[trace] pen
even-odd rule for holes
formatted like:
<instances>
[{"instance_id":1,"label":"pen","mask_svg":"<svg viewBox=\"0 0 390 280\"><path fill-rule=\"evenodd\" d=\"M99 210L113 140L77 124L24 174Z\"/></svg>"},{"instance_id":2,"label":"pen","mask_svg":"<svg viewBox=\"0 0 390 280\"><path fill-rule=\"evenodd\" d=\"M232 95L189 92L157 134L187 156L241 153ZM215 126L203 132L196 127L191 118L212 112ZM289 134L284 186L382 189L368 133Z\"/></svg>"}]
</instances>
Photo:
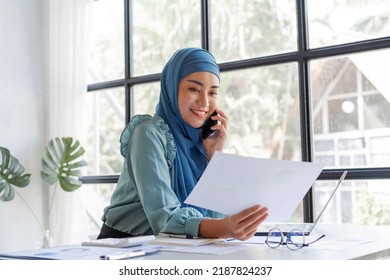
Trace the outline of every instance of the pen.
<instances>
[{"instance_id":1,"label":"pen","mask_svg":"<svg viewBox=\"0 0 390 280\"><path fill-rule=\"evenodd\" d=\"M191 239L198 239L200 238L192 235L187 235L171 234L167 234L168 237L175 238Z\"/></svg>"},{"instance_id":2,"label":"pen","mask_svg":"<svg viewBox=\"0 0 390 280\"><path fill-rule=\"evenodd\" d=\"M140 250L136 250L138 251L134 251L126 253L111 255L104 255L100 256L100 259L105 260L115 260L126 259L135 257L145 255L145 252Z\"/></svg>"}]
</instances>

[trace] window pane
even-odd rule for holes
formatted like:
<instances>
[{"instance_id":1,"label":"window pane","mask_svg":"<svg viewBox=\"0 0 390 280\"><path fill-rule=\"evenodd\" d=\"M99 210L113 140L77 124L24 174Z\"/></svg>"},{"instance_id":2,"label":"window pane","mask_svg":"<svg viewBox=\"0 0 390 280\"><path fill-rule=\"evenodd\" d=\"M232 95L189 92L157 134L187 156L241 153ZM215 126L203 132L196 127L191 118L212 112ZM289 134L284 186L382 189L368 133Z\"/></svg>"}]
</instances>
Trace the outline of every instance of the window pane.
<instances>
[{"instance_id":1,"label":"window pane","mask_svg":"<svg viewBox=\"0 0 390 280\"><path fill-rule=\"evenodd\" d=\"M87 111L86 109L88 139L86 148L86 159L88 163L87 173L93 175L117 174L121 170L123 158L120 154L119 139L125 124L125 109L124 92L123 88L115 88L106 90L90 92L87 95Z\"/></svg>"},{"instance_id":2,"label":"window pane","mask_svg":"<svg viewBox=\"0 0 390 280\"><path fill-rule=\"evenodd\" d=\"M89 51L89 58L88 62L89 66L89 70L88 83L93 83L124 78L124 35L123 0L100 0L98 1L94 1L90 38Z\"/></svg>"},{"instance_id":3,"label":"window pane","mask_svg":"<svg viewBox=\"0 0 390 280\"><path fill-rule=\"evenodd\" d=\"M325 211L319 222L322 223L344 223L380 225L390 225L390 217L388 214L390 211L390 180L345 180L335 194ZM314 188L314 192L315 218L328 200L337 182L335 181L316 181Z\"/></svg>"},{"instance_id":4,"label":"window pane","mask_svg":"<svg viewBox=\"0 0 390 280\"><path fill-rule=\"evenodd\" d=\"M219 107L229 116L229 138L226 149L230 152L242 155L280 159L301 160L300 145L300 134L297 71L297 65L292 63L274 66L248 69L223 73L221 79L221 88L219 96Z\"/></svg>"},{"instance_id":5,"label":"window pane","mask_svg":"<svg viewBox=\"0 0 390 280\"><path fill-rule=\"evenodd\" d=\"M103 222L102 222L101 218L103 215L103 211L105 207L109 205L111 195L115 188L116 184L89 184L83 186L82 190L83 200L84 205L86 208L89 224L89 231L88 235L91 240L95 239L100 232L101 227Z\"/></svg>"},{"instance_id":6,"label":"window pane","mask_svg":"<svg viewBox=\"0 0 390 280\"><path fill-rule=\"evenodd\" d=\"M174 1L174 0L159 1L151 0L134 0L132 3L132 26L133 36L132 40L133 56L131 61L133 69L133 76L137 76L145 74L157 73L161 72L164 65L176 49L184 47L201 47L201 27L200 4L199 0Z\"/></svg>"},{"instance_id":7,"label":"window pane","mask_svg":"<svg viewBox=\"0 0 390 280\"><path fill-rule=\"evenodd\" d=\"M388 166L390 155L390 151L385 144L381 149L377 143L383 143L381 139L390 139L390 82L388 75L390 68L390 50L383 50L333 58L322 59L311 62L311 82L312 106L314 129L314 147L315 161L324 163L329 167L357 167Z\"/></svg>"},{"instance_id":8,"label":"window pane","mask_svg":"<svg viewBox=\"0 0 390 280\"><path fill-rule=\"evenodd\" d=\"M149 83L145 84L137 85L133 87L132 101L132 105L134 114L145 114L154 115L156 106L158 102L160 93L160 85L159 81L154 83Z\"/></svg>"},{"instance_id":9,"label":"window pane","mask_svg":"<svg viewBox=\"0 0 390 280\"><path fill-rule=\"evenodd\" d=\"M262 0L211 0L211 16L212 26L211 30L212 40L211 48L216 57L218 62L228 61L249 58L285 52L295 51L297 48L297 40L296 13L295 0L278 0L274 1Z\"/></svg>"},{"instance_id":10,"label":"window pane","mask_svg":"<svg viewBox=\"0 0 390 280\"><path fill-rule=\"evenodd\" d=\"M346 0L328 0L324 1L314 0L307 0L308 6L309 36L309 43L311 48L321 47L326 46L376 38L390 36L390 8L388 0L356 0L352 1Z\"/></svg>"}]
</instances>

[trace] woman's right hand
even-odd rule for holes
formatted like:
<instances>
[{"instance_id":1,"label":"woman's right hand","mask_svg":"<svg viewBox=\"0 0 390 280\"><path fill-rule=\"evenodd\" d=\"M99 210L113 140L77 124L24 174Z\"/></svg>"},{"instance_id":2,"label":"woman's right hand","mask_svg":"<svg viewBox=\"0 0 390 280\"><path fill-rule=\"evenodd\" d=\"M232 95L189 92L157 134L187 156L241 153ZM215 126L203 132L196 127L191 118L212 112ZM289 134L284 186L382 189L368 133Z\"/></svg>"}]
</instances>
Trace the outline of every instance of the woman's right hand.
<instances>
[{"instance_id":1,"label":"woman's right hand","mask_svg":"<svg viewBox=\"0 0 390 280\"><path fill-rule=\"evenodd\" d=\"M227 115L221 110L216 108L216 113L217 111L218 115L212 117L213 120L217 120L218 122L219 123L212 127L215 132L211 136L203 140L203 144L205 148L208 160L211 160L212 156L214 155L215 151L223 151L223 149L228 137L227 129L228 125L228 120Z\"/></svg>"}]
</instances>

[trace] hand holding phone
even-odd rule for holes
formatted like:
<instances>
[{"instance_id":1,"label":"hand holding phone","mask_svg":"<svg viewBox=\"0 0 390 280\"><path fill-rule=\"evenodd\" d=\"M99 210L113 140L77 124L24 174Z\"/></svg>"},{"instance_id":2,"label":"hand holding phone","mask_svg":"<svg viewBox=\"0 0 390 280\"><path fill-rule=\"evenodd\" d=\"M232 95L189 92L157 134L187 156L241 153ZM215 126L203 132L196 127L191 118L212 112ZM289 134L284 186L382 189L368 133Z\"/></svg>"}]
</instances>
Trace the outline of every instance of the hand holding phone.
<instances>
[{"instance_id":1,"label":"hand holding phone","mask_svg":"<svg viewBox=\"0 0 390 280\"><path fill-rule=\"evenodd\" d=\"M218 123L218 121L217 120L213 120L212 121L211 116L205 123L203 126L202 131L202 139L206 139L208 137L213 133L215 132L210 128ZM217 115L217 113L215 110L212 115L213 116Z\"/></svg>"}]
</instances>

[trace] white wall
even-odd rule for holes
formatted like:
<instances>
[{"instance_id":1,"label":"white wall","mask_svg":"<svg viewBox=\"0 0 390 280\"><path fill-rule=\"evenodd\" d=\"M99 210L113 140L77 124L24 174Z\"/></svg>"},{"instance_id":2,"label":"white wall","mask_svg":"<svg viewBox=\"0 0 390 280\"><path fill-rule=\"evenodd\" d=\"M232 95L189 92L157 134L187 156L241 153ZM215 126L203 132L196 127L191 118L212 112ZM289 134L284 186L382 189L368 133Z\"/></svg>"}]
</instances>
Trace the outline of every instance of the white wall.
<instances>
[{"instance_id":1,"label":"white wall","mask_svg":"<svg viewBox=\"0 0 390 280\"><path fill-rule=\"evenodd\" d=\"M45 47L43 2L39 0L0 0L0 146L8 148L13 156L17 158L31 175L31 183L25 188L16 188L40 219L42 219L45 204L43 200L47 191L40 180L40 162L45 138L44 115L44 79ZM6 202L0 201L0 252L33 249L42 246L42 233L31 213L17 195L12 201Z\"/></svg>"}]
</instances>

